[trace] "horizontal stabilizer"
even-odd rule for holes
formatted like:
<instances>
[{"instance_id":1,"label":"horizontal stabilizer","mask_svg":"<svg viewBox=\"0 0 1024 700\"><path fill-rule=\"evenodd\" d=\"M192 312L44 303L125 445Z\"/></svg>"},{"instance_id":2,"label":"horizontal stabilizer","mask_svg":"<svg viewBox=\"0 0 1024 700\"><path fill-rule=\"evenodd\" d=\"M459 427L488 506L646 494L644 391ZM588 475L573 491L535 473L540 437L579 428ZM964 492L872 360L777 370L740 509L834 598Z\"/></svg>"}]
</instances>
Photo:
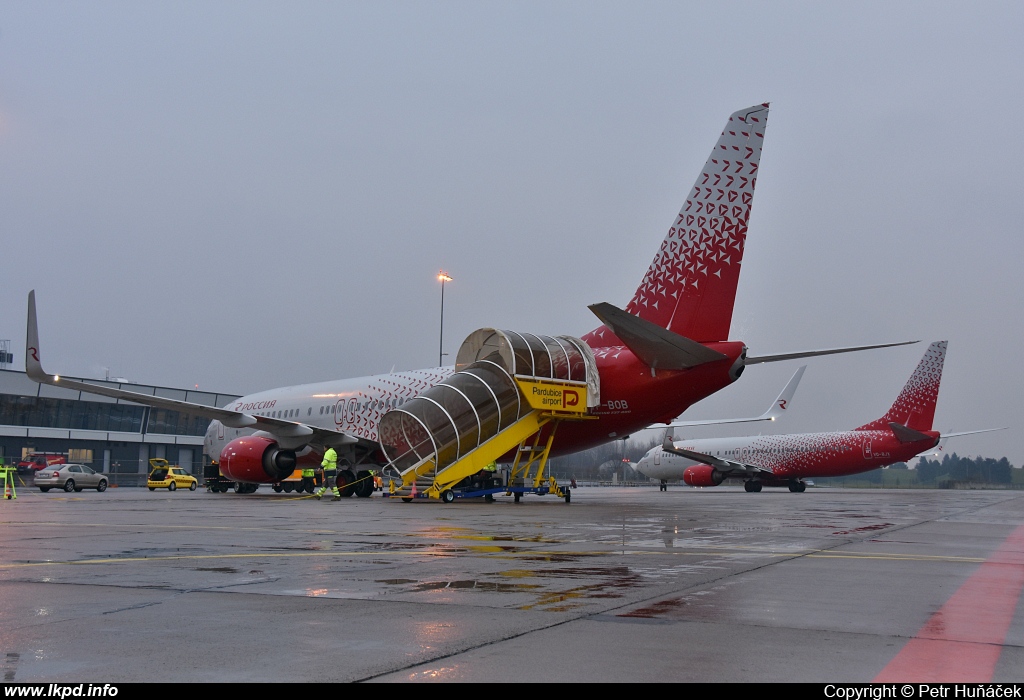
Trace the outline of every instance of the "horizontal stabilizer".
<instances>
[{"instance_id":1,"label":"horizontal stabilizer","mask_svg":"<svg viewBox=\"0 0 1024 700\"><path fill-rule=\"evenodd\" d=\"M745 365L773 362L811 357L882 348L892 347L913 344L921 341L914 340L892 343L818 350L779 354L754 357L748 356L745 360Z\"/></svg>"},{"instance_id":2,"label":"horizontal stabilizer","mask_svg":"<svg viewBox=\"0 0 1024 700\"><path fill-rule=\"evenodd\" d=\"M691 368L719 360L726 359L726 355L710 349L697 342L668 330L607 303L589 305L591 310L636 356L653 369L678 370Z\"/></svg>"},{"instance_id":3,"label":"horizontal stabilizer","mask_svg":"<svg viewBox=\"0 0 1024 700\"><path fill-rule=\"evenodd\" d=\"M910 428L896 422L890 422L889 426L897 438L901 443L909 443L933 439L929 435Z\"/></svg>"},{"instance_id":4,"label":"horizontal stabilizer","mask_svg":"<svg viewBox=\"0 0 1024 700\"><path fill-rule=\"evenodd\" d=\"M1008 425L1003 427L977 430L943 434L941 435L941 439L944 440L951 437L955 437L1003 430L1008 429Z\"/></svg>"}]
</instances>

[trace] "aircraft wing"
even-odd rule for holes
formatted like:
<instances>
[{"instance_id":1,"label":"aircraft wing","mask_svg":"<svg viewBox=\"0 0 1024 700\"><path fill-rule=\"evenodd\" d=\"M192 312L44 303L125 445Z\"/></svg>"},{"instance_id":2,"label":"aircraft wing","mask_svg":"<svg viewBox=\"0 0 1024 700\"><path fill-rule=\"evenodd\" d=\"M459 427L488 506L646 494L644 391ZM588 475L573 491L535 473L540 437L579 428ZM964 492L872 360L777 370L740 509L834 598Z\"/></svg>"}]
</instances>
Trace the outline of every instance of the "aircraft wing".
<instances>
[{"instance_id":1,"label":"aircraft wing","mask_svg":"<svg viewBox=\"0 0 1024 700\"><path fill-rule=\"evenodd\" d=\"M44 371L41 364L34 290L28 296L28 320L26 342L26 372L31 379L39 383L97 394L149 406L179 411L219 421L228 427L237 428L254 428L284 439L302 439L337 446L361 442L360 438L341 431L333 431L296 422L263 416L257 416L237 411L135 392L49 374Z\"/></svg>"},{"instance_id":2,"label":"aircraft wing","mask_svg":"<svg viewBox=\"0 0 1024 700\"><path fill-rule=\"evenodd\" d=\"M689 421L675 421L669 424L668 427L685 427L766 421L774 421L784 415L795 393L797 387L806 369L806 365L799 368L784 388L778 397L767 411L758 417L747 418Z\"/></svg>"},{"instance_id":3,"label":"aircraft wing","mask_svg":"<svg viewBox=\"0 0 1024 700\"><path fill-rule=\"evenodd\" d=\"M724 473L729 477L741 477L746 476L769 475L773 474L772 470L764 467L712 456L702 453L675 447L669 432L667 432L662 445L662 450L688 459L712 466Z\"/></svg>"}]
</instances>

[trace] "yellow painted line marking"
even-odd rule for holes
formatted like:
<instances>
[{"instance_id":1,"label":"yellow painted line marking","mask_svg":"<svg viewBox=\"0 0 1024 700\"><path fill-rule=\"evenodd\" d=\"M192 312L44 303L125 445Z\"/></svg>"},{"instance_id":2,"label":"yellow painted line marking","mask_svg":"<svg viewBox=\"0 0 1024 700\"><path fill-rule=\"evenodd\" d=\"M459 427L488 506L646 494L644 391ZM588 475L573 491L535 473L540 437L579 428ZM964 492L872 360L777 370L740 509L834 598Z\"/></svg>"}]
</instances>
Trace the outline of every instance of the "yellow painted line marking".
<instances>
[{"instance_id":1,"label":"yellow painted line marking","mask_svg":"<svg viewBox=\"0 0 1024 700\"><path fill-rule=\"evenodd\" d=\"M257 553L194 555L98 559L71 561L31 562L12 564L0 564L0 569L10 569L47 566L67 566L169 561L209 560L211 559L278 558L344 556L382 556L381 552L331 552ZM393 554L418 555L434 557L447 557L452 555L447 553L415 552L388 552L384 554Z\"/></svg>"},{"instance_id":2,"label":"yellow painted line marking","mask_svg":"<svg viewBox=\"0 0 1024 700\"><path fill-rule=\"evenodd\" d=\"M116 525L109 523L78 523L56 522L8 522L0 521L0 525L7 527L16 527L21 526L31 528L43 526L50 526L78 528L91 527L125 530L137 528L146 528L164 530L180 529L191 530L214 530L264 532L281 532L278 528L262 527L214 526L135 523L124 525ZM296 530L292 532L311 534L344 534L342 530Z\"/></svg>"},{"instance_id":3,"label":"yellow painted line marking","mask_svg":"<svg viewBox=\"0 0 1024 700\"><path fill-rule=\"evenodd\" d=\"M195 561L217 559L254 559L316 557L363 557L408 556L449 558L489 552L433 552L426 550L404 551L333 551L245 553L90 559L73 561L55 561L0 564L0 570L50 566L69 566L168 561ZM523 556L546 556L550 557L567 556L649 555L653 554L673 556L730 558L737 555L733 552L663 552L608 550L594 551L530 550L519 553L504 552L494 558L515 560ZM764 556L775 558L796 558L801 556L825 558L876 559L895 561L923 561L952 563L985 561L984 559L961 557L874 555L864 553L834 554L818 550L804 553L764 553Z\"/></svg>"}]
</instances>

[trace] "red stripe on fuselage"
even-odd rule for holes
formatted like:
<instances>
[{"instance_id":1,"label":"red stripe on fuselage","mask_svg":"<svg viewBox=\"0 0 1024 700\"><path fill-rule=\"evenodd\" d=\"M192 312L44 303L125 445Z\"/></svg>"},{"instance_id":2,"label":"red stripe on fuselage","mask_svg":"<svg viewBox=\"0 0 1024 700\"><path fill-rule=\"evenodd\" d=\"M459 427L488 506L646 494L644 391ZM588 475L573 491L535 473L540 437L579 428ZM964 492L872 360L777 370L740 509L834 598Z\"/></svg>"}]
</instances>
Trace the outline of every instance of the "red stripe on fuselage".
<instances>
[{"instance_id":1,"label":"red stripe on fuselage","mask_svg":"<svg viewBox=\"0 0 1024 700\"><path fill-rule=\"evenodd\" d=\"M1018 527L905 646L874 680L874 682L926 682L945 683L968 682L976 683L990 682L998 661L1024 585L1024 525Z\"/></svg>"}]
</instances>

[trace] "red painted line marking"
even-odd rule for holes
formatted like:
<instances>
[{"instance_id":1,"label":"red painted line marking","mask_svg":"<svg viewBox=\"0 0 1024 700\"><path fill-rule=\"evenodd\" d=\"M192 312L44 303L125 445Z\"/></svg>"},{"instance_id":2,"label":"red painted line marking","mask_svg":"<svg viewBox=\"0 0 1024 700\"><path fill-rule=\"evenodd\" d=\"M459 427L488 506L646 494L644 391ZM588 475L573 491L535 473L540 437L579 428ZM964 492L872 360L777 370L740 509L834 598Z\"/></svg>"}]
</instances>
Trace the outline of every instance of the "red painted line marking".
<instances>
[{"instance_id":1,"label":"red painted line marking","mask_svg":"<svg viewBox=\"0 0 1024 700\"><path fill-rule=\"evenodd\" d=\"M878 682L990 682L1024 585L1024 525L1018 527L902 649L873 681Z\"/></svg>"}]
</instances>

